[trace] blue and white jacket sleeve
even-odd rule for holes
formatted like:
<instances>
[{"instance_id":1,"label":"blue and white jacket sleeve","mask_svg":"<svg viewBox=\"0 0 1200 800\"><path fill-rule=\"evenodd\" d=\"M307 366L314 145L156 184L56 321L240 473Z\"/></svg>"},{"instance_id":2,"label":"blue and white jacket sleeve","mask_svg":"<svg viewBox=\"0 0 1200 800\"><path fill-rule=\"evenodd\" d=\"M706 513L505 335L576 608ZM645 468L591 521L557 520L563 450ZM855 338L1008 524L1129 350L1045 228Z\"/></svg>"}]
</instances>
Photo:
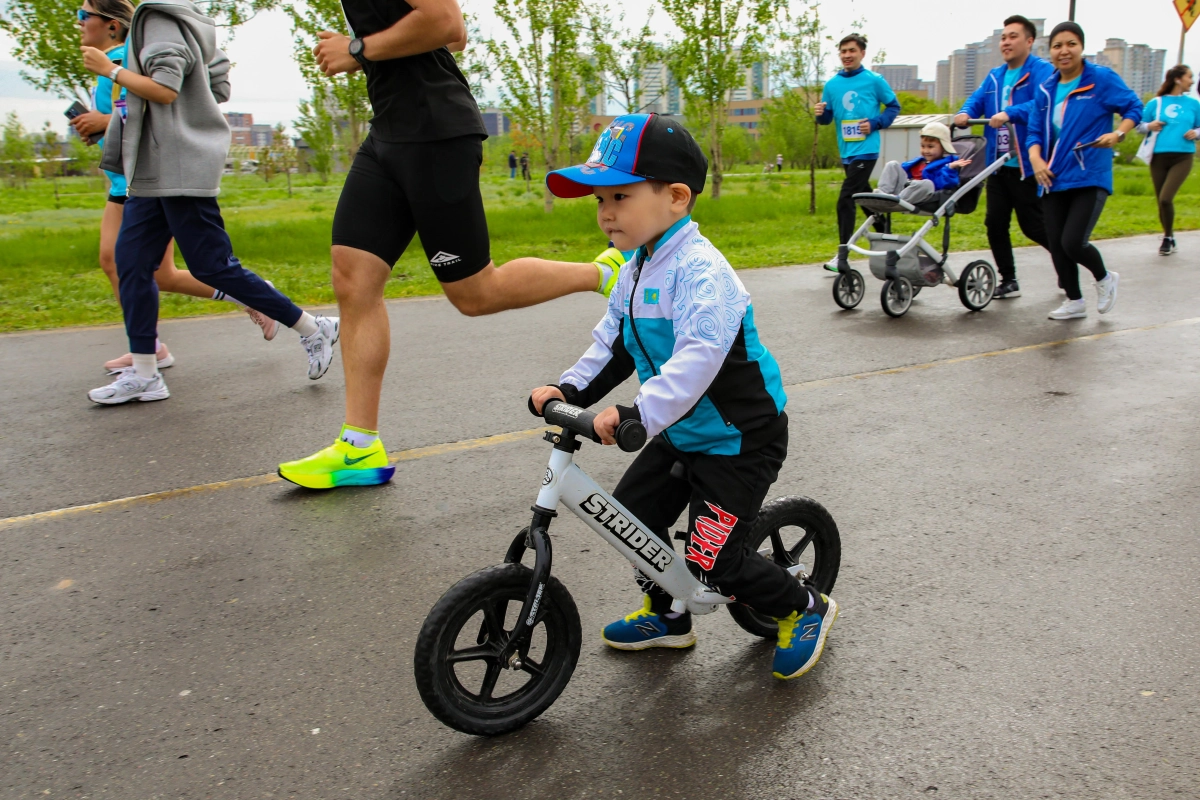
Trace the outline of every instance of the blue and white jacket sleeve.
<instances>
[{"instance_id":1,"label":"blue and white jacket sleeve","mask_svg":"<svg viewBox=\"0 0 1200 800\"><path fill-rule=\"evenodd\" d=\"M626 280L627 269L618 279L618 284L611 293L606 314L593 330L593 343L581 358L561 376L559 387L568 403L585 407L589 407L600 400L631 375L636 366L624 343L622 299L627 292L621 284Z\"/></svg>"},{"instance_id":2,"label":"blue and white jacket sleeve","mask_svg":"<svg viewBox=\"0 0 1200 800\"><path fill-rule=\"evenodd\" d=\"M986 92L986 79L976 89L964 103L958 113L968 115L969 118L978 119L985 109L984 100Z\"/></svg>"},{"instance_id":3,"label":"blue and white jacket sleeve","mask_svg":"<svg viewBox=\"0 0 1200 800\"><path fill-rule=\"evenodd\" d=\"M655 376L644 382L635 404L649 435L657 435L689 414L705 395L723 366L741 328L749 302L749 296L734 274L733 269L717 250L707 243L702 247L690 249L676 265L666 288L672 299L671 311L674 331L674 351Z\"/></svg>"}]
</instances>

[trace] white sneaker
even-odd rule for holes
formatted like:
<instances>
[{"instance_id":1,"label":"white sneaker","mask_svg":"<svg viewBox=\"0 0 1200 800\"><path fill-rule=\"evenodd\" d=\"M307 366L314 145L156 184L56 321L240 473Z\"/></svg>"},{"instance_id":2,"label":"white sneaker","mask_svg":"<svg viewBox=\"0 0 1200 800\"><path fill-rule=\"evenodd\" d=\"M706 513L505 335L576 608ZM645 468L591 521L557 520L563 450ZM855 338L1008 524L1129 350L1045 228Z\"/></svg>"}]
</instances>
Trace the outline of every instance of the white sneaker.
<instances>
[{"instance_id":1,"label":"white sneaker","mask_svg":"<svg viewBox=\"0 0 1200 800\"><path fill-rule=\"evenodd\" d=\"M148 379L139 377L135 371L129 369L118 373L112 384L91 390L88 394L89 399L98 404L119 404L135 400L146 402L167 399L170 395L161 374L157 372L154 377Z\"/></svg>"},{"instance_id":2,"label":"white sneaker","mask_svg":"<svg viewBox=\"0 0 1200 800\"><path fill-rule=\"evenodd\" d=\"M1116 303L1119 279L1119 273L1109 270L1105 279L1095 283L1098 296L1098 313L1105 314L1112 310Z\"/></svg>"},{"instance_id":3,"label":"white sneaker","mask_svg":"<svg viewBox=\"0 0 1200 800\"><path fill-rule=\"evenodd\" d=\"M1082 299L1077 300L1065 299L1061 306L1050 313L1048 317L1055 320L1062 320L1082 318L1087 318L1086 302Z\"/></svg>"},{"instance_id":4,"label":"white sneaker","mask_svg":"<svg viewBox=\"0 0 1200 800\"><path fill-rule=\"evenodd\" d=\"M830 260L830 261L823 265L824 269L833 272L838 272L838 257L836 256Z\"/></svg>"},{"instance_id":5,"label":"white sneaker","mask_svg":"<svg viewBox=\"0 0 1200 800\"><path fill-rule=\"evenodd\" d=\"M309 367L308 376L310 380L316 380L322 377L327 371L333 360L333 346L338 340L340 333L339 317L316 316L318 330L310 336L301 338L301 343L307 352L309 360Z\"/></svg>"},{"instance_id":6,"label":"white sneaker","mask_svg":"<svg viewBox=\"0 0 1200 800\"><path fill-rule=\"evenodd\" d=\"M262 329L264 339L270 341L274 339L279 329L281 323L247 306L244 309L252 321ZM274 290L274 283L268 280L263 281Z\"/></svg>"}]
</instances>

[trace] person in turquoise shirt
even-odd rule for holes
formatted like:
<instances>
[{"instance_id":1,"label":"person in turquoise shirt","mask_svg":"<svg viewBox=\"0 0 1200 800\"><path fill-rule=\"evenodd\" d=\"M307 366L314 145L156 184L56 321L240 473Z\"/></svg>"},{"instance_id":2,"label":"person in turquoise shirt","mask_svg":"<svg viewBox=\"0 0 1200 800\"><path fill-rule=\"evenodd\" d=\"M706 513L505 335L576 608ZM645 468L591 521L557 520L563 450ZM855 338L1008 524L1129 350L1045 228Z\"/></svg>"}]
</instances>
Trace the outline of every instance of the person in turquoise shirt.
<instances>
[{"instance_id":1,"label":"person in turquoise shirt","mask_svg":"<svg viewBox=\"0 0 1200 800\"><path fill-rule=\"evenodd\" d=\"M1174 212L1174 197L1190 173L1196 152L1196 141L1200 134L1200 101L1188 94L1194 83L1193 73L1187 65L1180 64L1167 71L1165 79L1156 96L1145 105L1138 131L1154 137L1150 170L1157 200L1159 216L1164 235L1158 254L1165 256L1174 253L1177 248L1173 234Z\"/></svg>"},{"instance_id":2,"label":"person in turquoise shirt","mask_svg":"<svg viewBox=\"0 0 1200 800\"><path fill-rule=\"evenodd\" d=\"M135 6L128 0L86 0L76 13L81 46L100 50L115 64L121 65L126 55L126 41ZM160 265L155 274L155 281L160 291L231 302L245 309L267 339L272 338L278 326L275 322L198 280L189 271L177 269L174 262L174 246L172 241L167 247ZM116 299L120 302L115 247L123 216L127 190L125 175L105 170L111 184L101 222L99 256L100 265L110 282ZM113 82L110 76L100 75L92 94L92 110L73 118L69 123L86 143L91 135L106 133L112 114L116 113L125 118L126 90ZM156 343L157 364L160 369L172 366L176 360L162 341ZM104 363L107 370L119 370L133 366L132 354L128 353ZM102 137L97 144L103 146Z\"/></svg>"},{"instance_id":3,"label":"person in turquoise shirt","mask_svg":"<svg viewBox=\"0 0 1200 800\"><path fill-rule=\"evenodd\" d=\"M895 94L882 76L861 66L868 43L864 35L853 33L843 38L839 44L839 57L844 68L825 84L821 101L814 106L818 122L823 125L835 124L839 149L845 174L837 205L839 243L846 244L854 234L856 215L853 194L871 191L870 177L880 153L880 130L889 127L899 113L900 107ZM824 266L831 271L837 272L837 257ZM882 231L882 222L878 222L877 229Z\"/></svg>"}]
</instances>

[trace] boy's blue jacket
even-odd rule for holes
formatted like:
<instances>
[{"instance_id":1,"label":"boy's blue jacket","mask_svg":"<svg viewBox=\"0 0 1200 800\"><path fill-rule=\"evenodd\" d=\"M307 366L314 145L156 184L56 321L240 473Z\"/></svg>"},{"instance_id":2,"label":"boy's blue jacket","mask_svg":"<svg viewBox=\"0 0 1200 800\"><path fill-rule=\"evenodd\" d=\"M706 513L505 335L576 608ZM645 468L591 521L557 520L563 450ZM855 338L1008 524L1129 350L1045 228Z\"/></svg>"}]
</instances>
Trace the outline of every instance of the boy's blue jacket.
<instances>
[{"instance_id":1,"label":"boy's blue jacket","mask_svg":"<svg viewBox=\"0 0 1200 800\"><path fill-rule=\"evenodd\" d=\"M785 396L779 365L759 341L749 295L725 257L698 231L698 226L687 216L662 236L651 259L643 246L623 269L611 294L606 315L594 329L592 347L561 377L559 386L568 403L590 407L637 370L642 386L632 409L618 407L623 419L630 415L640 418L651 436L660 434L678 450L716 455L734 455L757 450L786 432Z\"/></svg>"},{"instance_id":2,"label":"boy's blue jacket","mask_svg":"<svg viewBox=\"0 0 1200 800\"><path fill-rule=\"evenodd\" d=\"M921 179L929 180L934 183L935 190L952 189L958 187L960 182L957 170L951 169L948 165L958 160L959 156L951 154L927 163L921 175ZM911 168L925 159L921 157L902 163L902 167L910 178L912 177Z\"/></svg>"},{"instance_id":3,"label":"boy's blue jacket","mask_svg":"<svg viewBox=\"0 0 1200 800\"><path fill-rule=\"evenodd\" d=\"M1117 114L1136 123L1142 118L1142 102L1114 70L1085 61L1079 84L1066 98L1061 131L1056 134L1053 124L1055 97L1060 76L1057 70L1037 88L1035 112L1030 117L1027 146L1040 145L1043 157L1054 177L1050 191L1063 191L1076 188L1099 187L1112 194L1113 149L1090 147L1073 151L1077 144L1090 142L1113 131L1113 115Z\"/></svg>"},{"instance_id":4,"label":"boy's blue jacket","mask_svg":"<svg viewBox=\"0 0 1200 800\"><path fill-rule=\"evenodd\" d=\"M989 118L1000 112L1008 113L1017 141L1014 148L1018 156L1022 178L1032 175L1027 152L1027 127L1030 115L1034 112L1037 86L1045 82L1056 69L1048 62L1032 54L1026 59L1017 82L1013 88L1009 106L1001 106L1007 63L991 70L979 86L966 101L958 113L965 114L974 119ZM985 125L984 132L987 148L987 160L990 165L997 157L997 138L999 130Z\"/></svg>"}]
</instances>

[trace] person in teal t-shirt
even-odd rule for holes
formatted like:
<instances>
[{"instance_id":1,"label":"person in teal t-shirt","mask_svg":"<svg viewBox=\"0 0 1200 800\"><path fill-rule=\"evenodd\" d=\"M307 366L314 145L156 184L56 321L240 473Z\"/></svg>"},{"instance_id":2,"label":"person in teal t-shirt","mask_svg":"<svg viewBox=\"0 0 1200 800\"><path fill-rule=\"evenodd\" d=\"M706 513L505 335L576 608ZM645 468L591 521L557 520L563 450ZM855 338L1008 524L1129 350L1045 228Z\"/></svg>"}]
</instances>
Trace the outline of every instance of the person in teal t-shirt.
<instances>
[{"instance_id":1,"label":"person in teal t-shirt","mask_svg":"<svg viewBox=\"0 0 1200 800\"><path fill-rule=\"evenodd\" d=\"M1177 248L1173 234L1174 212L1174 197L1190 173L1196 152L1196 141L1200 134L1200 101L1188 94L1194 82L1193 72L1183 64L1171 68L1166 74L1164 82L1157 95L1146 104L1138 130L1154 137L1153 152L1150 162L1150 170L1158 205L1158 212L1164 235L1159 251L1160 255L1171 255Z\"/></svg>"},{"instance_id":2,"label":"person in teal t-shirt","mask_svg":"<svg viewBox=\"0 0 1200 800\"><path fill-rule=\"evenodd\" d=\"M823 125L835 124L839 149L845 174L837 205L839 242L846 245L854 234L856 215L853 194L871 191L870 177L880 152L880 130L889 127L899 113L900 107L895 94L882 76L862 67L867 41L865 36L855 33L844 37L839 44L839 56L844 68L825 84L821 101L814 106L818 122ZM831 271L837 271L837 258L824 265ZM879 221L876 229L883 230Z\"/></svg>"}]
</instances>

